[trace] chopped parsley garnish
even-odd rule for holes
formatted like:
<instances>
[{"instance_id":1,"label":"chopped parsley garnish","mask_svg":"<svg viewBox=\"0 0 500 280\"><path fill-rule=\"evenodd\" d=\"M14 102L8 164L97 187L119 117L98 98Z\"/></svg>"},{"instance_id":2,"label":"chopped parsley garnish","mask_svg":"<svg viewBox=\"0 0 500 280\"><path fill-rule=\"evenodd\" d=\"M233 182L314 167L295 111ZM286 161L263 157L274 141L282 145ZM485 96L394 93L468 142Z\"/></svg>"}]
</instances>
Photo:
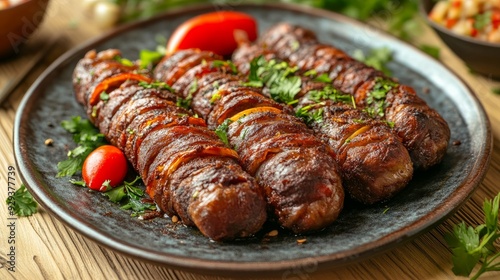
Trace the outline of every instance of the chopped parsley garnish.
<instances>
[{"instance_id":1,"label":"chopped parsley garnish","mask_svg":"<svg viewBox=\"0 0 500 280\"><path fill-rule=\"evenodd\" d=\"M314 78L315 82L316 81L327 83L331 83L332 81L332 80L328 75L327 73L324 73Z\"/></svg>"},{"instance_id":2,"label":"chopped parsley garnish","mask_svg":"<svg viewBox=\"0 0 500 280\"><path fill-rule=\"evenodd\" d=\"M30 216L37 212L38 205L31 195L27 190L24 184L22 184L19 189L16 190L13 195L9 196L6 200L8 206L12 207L14 213L18 216Z\"/></svg>"},{"instance_id":3,"label":"chopped parsley garnish","mask_svg":"<svg viewBox=\"0 0 500 280\"><path fill-rule=\"evenodd\" d=\"M140 51L139 55L140 59L140 68L143 69L154 66L157 63L162 59L165 54L165 53L164 49L159 49L159 48L155 51L147 50L145 49Z\"/></svg>"},{"instance_id":4,"label":"chopped parsley garnish","mask_svg":"<svg viewBox=\"0 0 500 280\"><path fill-rule=\"evenodd\" d=\"M114 60L120 63L125 66L134 66L134 63L128 59L124 58L121 58L123 57L117 55L117 56L114 57Z\"/></svg>"},{"instance_id":5,"label":"chopped parsley garnish","mask_svg":"<svg viewBox=\"0 0 500 280\"><path fill-rule=\"evenodd\" d=\"M321 90L313 90L308 93L310 93L310 97L309 98L317 103L318 103L325 100L331 100L335 102L343 102L343 103L352 105L354 108L356 107L353 96L349 94L346 94L336 89L329 85L327 85Z\"/></svg>"},{"instance_id":6,"label":"chopped parsley garnish","mask_svg":"<svg viewBox=\"0 0 500 280\"><path fill-rule=\"evenodd\" d=\"M454 226L453 232L445 235L445 239L452 251L453 271L455 275L468 277L477 264L481 265L475 274L469 279L477 279L479 276L488 271L500 271L500 261L496 261L500 256L500 251L494 246L500 237L500 232L498 220L499 211L500 193L492 200L485 200L483 206L485 217L485 223L476 227L468 226L463 222Z\"/></svg>"},{"instance_id":7,"label":"chopped parsley garnish","mask_svg":"<svg viewBox=\"0 0 500 280\"><path fill-rule=\"evenodd\" d=\"M189 95L185 98L178 98L176 104L179 107L186 109L190 109L190 106L192 101L193 95L198 89L198 84L196 78L191 84L188 94Z\"/></svg>"},{"instance_id":8,"label":"chopped parsley garnish","mask_svg":"<svg viewBox=\"0 0 500 280\"><path fill-rule=\"evenodd\" d=\"M302 119L305 123L309 125L313 123L318 123L323 121L323 115L324 109L322 108L316 109L317 105L324 105L324 103L318 103L299 108L296 112L296 116Z\"/></svg>"},{"instance_id":9,"label":"chopped parsley garnish","mask_svg":"<svg viewBox=\"0 0 500 280\"><path fill-rule=\"evenodd\" d=\"M176 102L176 106L186 109L190 109L190 105L192 100L188 97L189 98L181 98L179 97Z\"/></svg>"},{"instance_id":10,"label":"chopped parsley garnish","mask_svg":"<svg viewBox=\"0 0 500 280\"><path fill-rule=\"evenodd\" d=\"M332 80L328 75L327 73L324 73L318 76L318 74L316 70L315 69L311 69L311 70L306 71L303 75L312 79L319 82L330 83L332 82Z\"/></svg>"},{"instance_id":11,"label":"chopped parsley garnish","mask_svg":"<svg viewBox=\"0 0 500 280\"><path fill-rule=\"evenodd\" d=\"M262 55L260 57L253 59L250 64L250 68L249 81L245 85L257 87L262 87L265 85L269 90L270 95L273 100L291 105L297 103L296 96L301 90L302 81L300 77L293 75L297 71L297 67L291 67L285 62L278 62L274 59L267 61Z\"/></svg>"},{"instance_id":12,"label":"chopped parsley garnish","mask_svg":"<svg viewBox=\"0 0 500 280\"><path fill-rule=\"evenodd\" d=\"M398 84L391 80L378 77L376 78L374 87L372 89L367 95L366 101L368 105L364 110L372 117L385 117L385 108L387 107L386 98L387 93L395 87Z\"/></svg>"},{"instance_id":13,"label":"chopped parsley garnish","mask_svg":"<svg viewBox=\"0 0 500 280\"><path fill-rule=\"evenodd\" d=\"M73 118L70 120L66 120L61 123L62 127L73 135L73 139L77 146L77 147L67 153L68 158L66 160L62 161L57 164L58 172L56 177L60 177L71 176L82 169L83 163L88 154L101 145L105 144L104 135L99 133L98 129L93 126L89 121L78 116Z\"/></svg>"},{"instance_id":14,"label":"chopped parsley garnish","mask_svg":"<svg viewBox=\"0 0 500 280\"><path fill-rule=\"evenodd\" d=\"M225 145L229 146L229 142L227 134L229 126L232 122L230 119L226 119L225 121L216 128L215 132L217 135Z\"/></svg>"},{"instance_id":15,"label":"chopped parsley garnish","mask_svg":"<svg viewBox=\"0 0 500 280\"><path fill-rule=\"evenodd\" d=\"M230 68L232 72L232 73L237 74L238 72L238 70L236 66L232 61L228 60L224 61L225 60L214 60L213 62L212 60L212 65L217 68L226 67L226 66Z\"/></svg>"},{"instance_id":16,"label":"chopped parsley garnish","mask_svg":"<svg viewBox=\"0 0 500 280\"><path fill-rule=\"evenodd\" d=\"M141 81L137 84L140 86L144 88L150 89L152 88L161 89L165 89L173 92L173 90L169 85L164 82L153 82L149 83L142 81Z\"/></svg>"}]
</instances>

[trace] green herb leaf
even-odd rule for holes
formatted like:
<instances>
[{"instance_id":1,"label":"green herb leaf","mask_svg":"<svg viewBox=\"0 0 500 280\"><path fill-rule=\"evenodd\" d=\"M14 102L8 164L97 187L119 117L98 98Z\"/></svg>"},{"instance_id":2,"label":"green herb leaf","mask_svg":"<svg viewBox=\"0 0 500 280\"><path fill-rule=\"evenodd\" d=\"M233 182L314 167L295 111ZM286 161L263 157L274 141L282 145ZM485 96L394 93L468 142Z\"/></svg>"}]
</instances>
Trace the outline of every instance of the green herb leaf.
<instances>
[{"instance_id":1,"label":"green herb leaf","mask_svg":"<svg viewBox=\"0 0 500 280\"><path fill-rule=\"evenodd\" d=\"M363 110L366 112L372 117L385 117L385 108L387 107L386 98L387 93L395 87L398 84L391 80L378 77L375 81L375 84L371 91L369 91L366 98L366 103L369 105Z\"/></svg>"},{"instance_id":2,"label":"green herb leaf","mask_svg":"<svg viewBox=\"0 0 500 280\"><path fill-rule=\"evenodd\" d=\"M117 203L121 202L127 195L125 191L125 185L121 185L123 186L116 187L109 190L103 193L104 195L108 197L110 201Z\"/></svg>"},{"instance_id":3,"label":"green herb leaf","mask_svg":"<svg viewBox=\"0 0 500 280\"><path fill-rule=\"evenodd\" d=\"M36 202L31 195L27 190L24 184L22 184L19 189L15 191L13 195L8 197L6 201L7 205L12 206L14 213L18 216L30 216L37 212L37 208L38 206Z\"/></svg>"},{"instance_id":4,"label":"green herb leaf","mask_svg":"<svg viewBox=\"0 0 500 280\"><path fill-rule=\"evenodd\" d=\"M140 86L144 88L150 89L152 88L161 89L165 89L173 92L173 90L167 83L163 82L153 82L149 83L142 81L141 81L137 84Z\"/></svg>"},{"instance_id":5,"label":"green herb leaf","mask_svg":"<svg viewBox=\"0 0 500 280\"><path fill-rule=\"evenodd\" d=\"M140 59L140 68L143 69L154 66L157 63L162 59L165 54L165 52L147 50L145 49L140 51L139 55Z\"/></svg>"},{"instance_id":6,"label":"green herb leaf","mask_svg":"<svg viewBox=\"0 0 500 280\"><path fill-rule=\"evenodd\" d=\"M86 187L86 183L82 180L80 180L70 179L69 182L74 185L82 187Z\"/></svg>"},{"instance_id":7,"label":"green herb leaf","mask_svg":"<svg viewBox=\"0 0 500 280\"><path fill-rule=\"evenodd\" d=\"M329 77L327 73L324 73L314 78L315 82L316 81L327 83L332 83L332 79Z\"/></svg>"},{"instance_id":8,"label":"green herb leaf","mask_svg":"<svg viewBox=\"0 0 500 280\"><path fill-rule=\"evenodd\" d=\"M136 186L140 179L139 175L133 181L129 182L125 181L123 185L113 188L111 188L107 191L102 194L107 197L108 197L110 201L121 204L121 209L128 210L132 210L132 216L136 216L142 214L147 210L156 210L156 205L152 203L146 203L142 201L145 195L144 191L140 187Z\"/></svg>"},{"instance_id":9,"label":"green herb leaf","mask_svg":"<svg viewBox=\"0 0 500 280\"><path fill-rule=\"evenodd\" d=\"M327 85L321 90L311 90L309 93L309 99L317 103L327 100L331 100L335 102L340 102L351 105L351 106L356 107L353 96L349 94L346 94L336 89L329 85Z\"/></svg>"},{"instance_id":10,"label":"green herb leaf","mask_svg":"<svg viewBox=\"0 0 500 280\"><path fill-rule=\"evenodd\" d=\"M78 116L73 118L70 120L64 120L61 124L64 129L73 134L73 140L78 146L69 152L68 153L68 158L62 161L57 164L58 170L56 177L62 177L71 176L82 170L83 163L88 154L101 145L105 144L104 135L99 132L89 121Z\"/></svg>"},{"instance_id":11,"label":"green herb leaf","mask_svg":"<svg viewBox=\"0 0 500 280\"><path fill-rule=\"evenodd\" d=\"M482 264L476 273L471 279L477 279L479 276L488 271L500 270L500 262L493 262L500 256L500 252L496 252L494 244L500 236L500 232L498 226L498 217L500 197L500 193L492 200L484 200L483 209L485 216L485 223L474 228L470 226L466 226L464 222L454 226L453 232L445 235L445 239L452 250L453 271L456 275L468 277L476 266Z\"/></svg>"},{"instance_id":12,"label":"green herb leaf","mask_svg":"<svg viewBox=\"0 0 500 280\"><path fill-rule=\"evenodd\" d=\"M176 104L179 107L189 110L192 101L192 97L194 93L198 90L198 86L196 78L191 84L188 94L189 95L185 98L178 98Z\"/></svg>"},{"instance_id":13,"label":"green herb leaf","mask_svg":"<svg viewBox=\"0 0 500 280\"><path fill-rule=\"evenodd\" d=\"M323 114L324 110L321 106L325 104L326 103L320 102L322 103L318 103L306 106L299 108L296 112L296 116L302 119L305 123L309 125L313 123L319 123L323 121Z\"/></svg>"},{"instance_id":14,"label":"green herb leaf","mask_svg":"<svg viewBox=\"0 0 500 280\"><path fill-rule=\"evenodd\" d=\"M230 68L232 73L237 74L238 72L238 70L236 66L232 61L228 60L224 61L225 60L214 60L213 62L212 60L212 65L217 68L225 67L229 67Z\"/></svg>"},{"instance_id":15,"label":"green herb leaf","mask_svg":"<svg viewBox=\"0 0 500 280\"><path fill-rule=\"evenodd\" d=\"M250 63L250 69L249 80L245 85L260 87L266 86L269 90L270 96L273 100L291 105L297 103L296 96L301 90L302 81L300 77L293 74L297 72L297 67L291 67L285 62L278 62L275 60L271 60L267 61L263 56L253 59Z\"/></svg>"},{"instance_id":16,"label":"green herb leaf","mask_svg":"<svg viewBox=\"0 0 500 280\"><path fill-rule=\"evenodd\" d=\"M123 57L117 55L117 56L114 57L114 60L120 63L125 66L134 66L134 63L128 59L124 58L121 58Z\"/></svg>"},{"instance_id":17,"label":"green herb leaf","mask_svg":"<svg viewBox=\"0 0 500 280\"><path fill-rule=\"evenodd\" d=\"M225 121L216 128L215 132L217 135L226 146L229 146L229 143L227 134L229 126L232 122L230 119L226 119Z\"/></svg>"}]
</instances>

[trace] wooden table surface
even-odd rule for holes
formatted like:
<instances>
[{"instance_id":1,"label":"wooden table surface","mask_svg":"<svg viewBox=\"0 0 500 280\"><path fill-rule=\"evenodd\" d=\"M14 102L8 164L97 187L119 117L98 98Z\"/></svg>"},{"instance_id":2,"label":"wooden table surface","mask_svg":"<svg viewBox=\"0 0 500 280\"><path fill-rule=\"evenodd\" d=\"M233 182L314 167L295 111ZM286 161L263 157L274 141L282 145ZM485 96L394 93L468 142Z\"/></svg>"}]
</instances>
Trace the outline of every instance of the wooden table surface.
<instances>
[{"instance_id":1,"label":"wooden table surface","mask_svg":"<svg viewBox=\"0 0 500 280\"><path fill-rule=\"evenodd\" d=\"M5 201L7 197L7 177L9 166L16 166L12 148L13 127L16 111L24 94L33 82L50 63L67 50L92 37L100 34L102 30L86 20L83 15L72 12L79 9L79 0L53 0L41 27L30 41L20 56L10 60L0 61L0 91L26 71L27 75L0 106L0 212L2 216L0 223L0 279L223 279L217 276L201 275L167 268L132 259L100 246L69 228L42 209L34 216L17 219L15 232L16 250L16 272L8 271L8 233L7 207ZM500 191L500 96L491 92L492 87L500 87L500 83L470 73L464 64L443 45L431 30L426 29L419 39L423 42L441 46L441 60L450 67L472 87L488 113L494 137L494 147L490 167L484 180L469 200L451 217L435 228L413 240L377 256L340 268L328 269L306 274L298 273L284 274L273 279L457 279L452 272L451 254L442 236L451 230L453 225L463 220L472 225L482 224L482 204L485 198L492 198ZM483 279L500 279L500 272L485 274ZM30 62L40 60L35 67L30 68Z\"/></svg>"}]
</instances>

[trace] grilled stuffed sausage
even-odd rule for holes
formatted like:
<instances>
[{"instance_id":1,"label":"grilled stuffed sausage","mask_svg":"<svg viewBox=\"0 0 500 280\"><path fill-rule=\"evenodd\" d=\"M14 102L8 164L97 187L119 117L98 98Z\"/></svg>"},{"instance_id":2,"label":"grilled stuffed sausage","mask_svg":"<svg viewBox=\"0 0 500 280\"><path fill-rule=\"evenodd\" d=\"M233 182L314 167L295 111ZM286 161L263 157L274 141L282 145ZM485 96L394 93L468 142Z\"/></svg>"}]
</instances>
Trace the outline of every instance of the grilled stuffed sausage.
<instances>
[{"instance_id":1,"label":"grilled stuffed sausage","mask_svg":"<svg viewBox=\"0 0 500 280\"><path fill-rule=\"evenodd\" d=\"M436 111L428 106L416 93L413 88L398 83L385 76L382 72L376 70L348 56L345 52L328 45L320 44L312 31L285 23L274 26L260 38L259 45L273 51L276 56L305 71L313 69L319 74L326 73L332 80L333 86L355 97L357 106L370 112L372 116L381 117L394 124L394 129L409 152L415 168L426 169L440 162L445 155L450 137L450 131L447 123Z\"/></svg>"},{"instance_id":2,"label":"grilled stuffed sausage","mask_svg":"<svg viewBox=\"0 0 500 280\"><path fill-rule=\"evenodd\" d=\"M320 138L334 150L336 160L340 168L344 186L353 198L366 204L371 204L388 199L405 187L412 178L413 168L409 154L398 138L393 134L386 122L374 119L352 105L352 98L348 95L336 90L324 83L302 76L300 83L301 88L294 98L296 102L295 110L296 114L307 114L320 116L317 120L310 118L308 124ZM265 50L258 45L242 44L233 55L233 61L241 72L245 74L268 71L265 67L269 68L276 59L274 53ZM275 73L285 71L294 72L291 68L275 71ZM269 88L264 88L264 92L270 97Z\"/></svg>"},{"instance_id":3,"label":"grilled stuffed sausage","mask_svg":"<svg viewBox=\"0 0 500 280\"><path fill-rule=\"evenodd\" d=\"M170 85L185 98L191 100L191 106L195 112L204 118L210 128L217 129L227 137L228 143L238 151L244 168L255 177L264 190L270 210L280 225L297 233L307 232L320 229L332 223L338 216L343 206L344 194L336 164L332 158L331 151L297 118L287 113L291 110L266 97L257 89L242 85L242 78L234 73L234 69L230 63L222 61L220 57L212 53L195 50L184 50L165 57L155 68L155 78Z\"/></svg>"},{"instance_id":4,"label":"grilled stuffed sausage","mask_svg":"<svg viewBox=\"0 0 500 280\"><path fill-rule=\"evenodd\" d=\"M76 99L87 108L88 116L112 144L122 149L133 166L141 176L146 186L146 192L151 196L162 211L170 215L178 215L184 224L198 227L203 234L215 240L223 240L249 236L257 232L266 220L266 205L263 194L253 178L241 168L238 162L238 155L234 150L227 148L213 132L207 129L204 120L190 116L190 112L176 106L177 97L165 88L155 87L150 78L133 72L137 69L133 66L125 66L113 59L121 53L115 49L98 53L91 51L77 64L73 77ZM107 92L106 98L102 98L102 92Z\"/></svg>"}]
</instances>

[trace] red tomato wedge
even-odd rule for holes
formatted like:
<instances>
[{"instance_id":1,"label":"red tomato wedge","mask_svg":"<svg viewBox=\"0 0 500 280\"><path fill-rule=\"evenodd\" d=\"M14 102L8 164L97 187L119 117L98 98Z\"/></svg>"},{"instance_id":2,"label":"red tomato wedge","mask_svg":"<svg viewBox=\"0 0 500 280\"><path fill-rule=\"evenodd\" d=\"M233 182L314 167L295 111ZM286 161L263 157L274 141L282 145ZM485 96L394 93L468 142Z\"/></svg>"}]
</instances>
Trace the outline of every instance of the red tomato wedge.
<instances>
[{"instance_id":1,"label":"red tomato wedge","mask_svg":"<svg viewBox=\"0 0 500 280\"><path fill-rule=\"evenodd\" d=\"M238 47L238 41L235 37L246 36L247 41L254 41L257 37L257 24L255 19L249 15L244 13L232 11L218 11L197 16L188 20L182 24L174 31L167 44L167 54L183 49L196 48L203 50L210 51L224 56L229 55Z\"/></svg>"}]
</instances>

